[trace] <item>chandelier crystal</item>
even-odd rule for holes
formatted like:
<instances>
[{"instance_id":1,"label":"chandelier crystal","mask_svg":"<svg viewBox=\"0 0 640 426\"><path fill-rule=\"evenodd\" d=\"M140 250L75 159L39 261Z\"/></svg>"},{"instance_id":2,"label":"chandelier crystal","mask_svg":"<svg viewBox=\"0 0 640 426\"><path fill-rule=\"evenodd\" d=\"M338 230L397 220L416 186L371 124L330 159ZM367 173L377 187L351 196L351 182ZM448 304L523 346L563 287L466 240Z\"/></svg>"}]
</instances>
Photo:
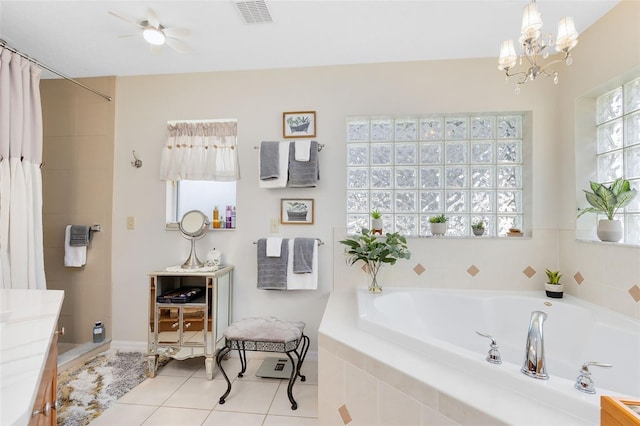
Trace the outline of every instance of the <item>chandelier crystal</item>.
<instances>
[{"instance_id":1,"label":"chandelier crystal","mask_svg":"<svg viewBox=\"0 0 640 426\"><path fill-rule=\"evenodd\" d=\"M518 40L521 50L519 56L516 52L514 41L510 40L503 41L501 46L498 69L505 71L506 77L518 76L516 94L520 90L519 86L540 76L553 77L554 84L558 84L558 73L549 67L564 61L567 65L571 65L572 61L570 52L578 43L578 33L575 28L573 17L564 17L559 21L555 47L556 51L561 54L561 58L546 62L549 56L553 38L552 34L542 35L541 29L543 25L542 16L537 7L535 0L531 0L531 3L524 7L520 36ZM517 65L522 66L524 62L526 69L518 71L513 68Z\"/></svg>"}]
</instances>

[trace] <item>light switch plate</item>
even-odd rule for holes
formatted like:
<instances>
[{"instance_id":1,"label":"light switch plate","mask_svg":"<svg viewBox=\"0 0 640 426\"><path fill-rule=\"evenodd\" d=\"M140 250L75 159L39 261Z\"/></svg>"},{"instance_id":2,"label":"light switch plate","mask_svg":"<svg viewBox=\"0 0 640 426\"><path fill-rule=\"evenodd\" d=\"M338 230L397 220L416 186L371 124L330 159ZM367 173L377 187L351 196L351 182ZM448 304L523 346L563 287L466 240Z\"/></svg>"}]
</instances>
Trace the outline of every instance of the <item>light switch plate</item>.
<instances>
[{"instance_id":1,"label":"light switch plate","mask_svg":"<svg viewBox=\"0 0 640 426\"><path fill-rule=\"evenodd\" d=\"M271 219L270 224L270 232L273 233L277 233L279 230L279 224L278 219Z\"/></svg>"}]
</instances>

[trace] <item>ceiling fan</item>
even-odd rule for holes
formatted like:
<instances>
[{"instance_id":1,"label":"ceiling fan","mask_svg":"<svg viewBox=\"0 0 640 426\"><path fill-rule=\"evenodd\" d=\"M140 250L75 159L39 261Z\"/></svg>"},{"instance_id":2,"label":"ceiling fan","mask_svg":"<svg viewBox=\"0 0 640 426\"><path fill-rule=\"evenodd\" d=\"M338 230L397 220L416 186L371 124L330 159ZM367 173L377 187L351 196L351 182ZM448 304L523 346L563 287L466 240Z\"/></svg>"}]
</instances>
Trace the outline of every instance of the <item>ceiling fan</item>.
<instances>
[{"instance_id":1,"label":"ceiling fan","mask_svg":"<svg viewBox=\"0 0 640 426\"><path fill-rule=\"evenodd\" d=\"M165 44L177 52L185 54L191 51L188 45L179 38L188 37L191 33L190 29L178 28L168 28L161 24L155 11L149 8L147 13L147 17L138 20L134 20L120 15L116 13L109 11L110 14L122 20L135 26L140 30L144 40L150 44L153 51ZM138 35L137 34L126 35L120 37L126 37Z\"/></svg>"}]
</instances>

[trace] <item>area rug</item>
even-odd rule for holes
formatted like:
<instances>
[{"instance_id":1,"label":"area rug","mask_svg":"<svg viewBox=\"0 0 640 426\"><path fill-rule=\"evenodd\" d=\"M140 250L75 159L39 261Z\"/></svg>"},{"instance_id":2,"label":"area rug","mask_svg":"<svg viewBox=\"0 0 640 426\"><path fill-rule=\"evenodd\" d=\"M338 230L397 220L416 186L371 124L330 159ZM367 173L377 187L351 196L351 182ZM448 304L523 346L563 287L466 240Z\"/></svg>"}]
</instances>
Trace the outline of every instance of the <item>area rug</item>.
<instances>
[{"instance_id":1,"label":"area rug","mask_svg":"<svg viewBox=\"0 0 640 426\"><path fill-rule=\"evenodd\" d=\"M58 397L57 426L86 426L114 403L118 399L147 378L147 355L139 352L120 352L116 350L109 350L90 359L81 364L61 373L58 377L57 393ZM165 365L168 360L161 357L158 368Z\"/></svg>"}]
</instances>

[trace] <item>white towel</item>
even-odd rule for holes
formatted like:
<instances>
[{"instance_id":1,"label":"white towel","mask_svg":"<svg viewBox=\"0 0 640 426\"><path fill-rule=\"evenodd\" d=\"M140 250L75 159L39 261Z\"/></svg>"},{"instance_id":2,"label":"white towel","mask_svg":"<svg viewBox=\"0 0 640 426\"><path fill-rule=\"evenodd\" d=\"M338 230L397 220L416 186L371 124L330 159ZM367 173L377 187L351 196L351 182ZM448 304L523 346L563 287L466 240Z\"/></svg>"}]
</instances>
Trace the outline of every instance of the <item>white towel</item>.
<instances>
[{"instance_id":1,"label":"white towel","mask_svg":"<svg viewBox=\"0 0 640 426\"><path fill-rule=\"evenodd\" d=\"M83 267L86 263L86 246L70 246L70 235L71 225L67 225L65 231L65 242L64 267Z\"/></svg>"},{"instance_id":2,"label":"white towel","mask_svg":"<svg viewBox=\"0 0 640 426\"><path fill-rule=\"evenodd\" d=\"M280 142L279 149L279 169L280 175L278 178L267 180L263 180L259 179L259 188L283 188L287 186L289 165L289 147L290 141Z\"/></svg>"},{"instance_id":3,"label":"white towel","mask_svg":"<svg viewBox=\"0 0 640 426\"><path fill-rule=\"evenodd\" d=\"M310 158L310 150L311 140L306 140L302 141L295 141L295 161L302 161L307 162Z\"/></svg>"},{"instance_id":4,"label":"white towel","mask_svg":"<svg viewBox=\"0 0 640 426\"><path fill-rule=\"evenodd\" d=\"M293 256L294 250L293 248L294 238L290 238L288 242L289 248L287 267L287 290L313 290L317 289L318 281L318 244L317 239L314 244L312 262L312 273L303 273L299 274L293 273Z\"/></svg>"},{"instance_id":5,"label":"white towel","mask_svg":"<svg viewBox=\"0 0 640 426\"><path fill-rule=\"evenodd\" d=\"M266 257L280 257L281 253L281 247L283 238L275 237L268 237L266 243Z\"/></svg>"}]
</instances>

